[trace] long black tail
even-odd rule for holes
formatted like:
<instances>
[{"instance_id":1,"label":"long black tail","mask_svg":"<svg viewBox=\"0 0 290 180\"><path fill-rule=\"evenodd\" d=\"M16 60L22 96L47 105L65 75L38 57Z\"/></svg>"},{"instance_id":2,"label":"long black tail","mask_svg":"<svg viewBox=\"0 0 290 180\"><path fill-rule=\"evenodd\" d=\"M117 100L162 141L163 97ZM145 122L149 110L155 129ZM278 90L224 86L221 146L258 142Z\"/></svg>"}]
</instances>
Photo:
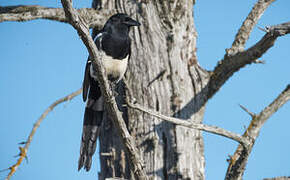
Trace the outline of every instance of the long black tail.
<instances>
[{"instance_id":1,"label":"long black tail","mask_svg":"<svg viewBox=\"0 0 290 180\"><path fill-rule=\"evenodd\" d=\"M92 161L92 157L95 152L96 148L96 142L99 135L102 119L103 115L103 111L94 111L93 109L86 107L84 118L83 130L81 142L80 155L79 159L78 170L79 170L83 167L88 171L90 170Z\"/></svg>"},{"instance_id":2,"label":"long black tail","mask_svg":"<svg viewBox=\"0 0 290 180\"><path fill-rule=\"evenodd\" d=\"M92 157L95 152L97 139L99 135L103 117L103 104L104 104L100 89L98 85L98 82L96 81L92 78L90 78L89 83L89 96L88 98L84 116L83 130L82 135L80 151L80 155L78 165L78 170L79 170L83 167L88 171L90 170L92 162ZM86 88L85 86L84 84L84 88Z\"/></svg>"}]
</instances>

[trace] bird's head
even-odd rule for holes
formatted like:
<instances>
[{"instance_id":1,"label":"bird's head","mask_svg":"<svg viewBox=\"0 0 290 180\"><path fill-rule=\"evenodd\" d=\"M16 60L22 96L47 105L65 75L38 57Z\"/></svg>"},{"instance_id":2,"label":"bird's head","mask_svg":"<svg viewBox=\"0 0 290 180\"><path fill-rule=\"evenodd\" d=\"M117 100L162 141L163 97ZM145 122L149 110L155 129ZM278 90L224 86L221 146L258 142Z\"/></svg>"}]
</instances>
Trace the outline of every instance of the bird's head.
<instances>
[{"instance_id":1,"label":"bird's head","mask_svg":"<svg viewBox=\"0 0 290 180\"><path fill-rule=\"evenodd\" d=\"M131 18L126 14L122 13L119 13L115 14L109 18L104 27L105 30L113 29L125 29L129 31L129 28L132 26L140 26L141 24L137 21Z\"/></svg>"}]
</instances>

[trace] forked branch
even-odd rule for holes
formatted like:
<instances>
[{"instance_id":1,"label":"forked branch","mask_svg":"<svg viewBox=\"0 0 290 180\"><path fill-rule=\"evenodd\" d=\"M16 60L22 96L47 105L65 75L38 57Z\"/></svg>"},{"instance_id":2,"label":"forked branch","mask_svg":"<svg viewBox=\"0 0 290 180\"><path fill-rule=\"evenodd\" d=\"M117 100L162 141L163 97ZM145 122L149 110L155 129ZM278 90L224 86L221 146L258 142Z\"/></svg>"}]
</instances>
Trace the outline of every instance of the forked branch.
<instances>
[{"instance_id":1,"label":"forked branch","mask_svg":"<svg viewBox=\"0 0 290 180\"><path fill-rule=\"evenodd\" d=\"M240 143L235 153L231 158L229 162L230 162L225 179L228 180L241 180L244 172L247 161L256 140L262 127L272 114L273 114L288 101L290 100L290 83L286 88L270 105L266 107L263 111L256 115L257 114L250 113L252 120L249 126L243 135L241 136L237 134L223 129L218 127L201 124L198 124L180 119L166 116L152 110L144 108L139 105L135 103L130 102L130 99L127 100L128 107L139 110L166 121L182 126L190 128L196 129L223 136L231 139L236 141ZM128 89L130 94L130 89Z\"/></svg>"},{"instance_id":2,"label":"forked branch","mask_svg":"<svg viewBox=\"0 0 290 180\"><path fill-rule=\"evenodd\" d=\"M212 97L233 74L238 71L247 64L256 63L258 58L259 58L269 49L273 46L275 42L278 37L283 36L290 33L290 22L282 24L266 27L265 31L267 32L260 41L259 41L254 45L245 51L237 53L234 55L228 56L226 55L223 60L220 61L211 74L209 84L208 99Z\"/></svg>"},{"instance_id":3,"label":"forked branch","mask_svg":"<svg viewBox=\"0 0 290 180\"><path fill-rule=\"evenodd\" d=\"M258 114L253 117L251 122L246 131L244 132L243 137L249 139L250 143L247 148L243 147L244 146L239 145L235 153L231 158L226 175L226 180L241 180L244 172L247 161L256 140L259 134L262 127L272 114L273 114L288 101L290 100L290 83L286 88L274 101Z\"/></svg>"},{"instance_id":4,"label":"forked branch","mask_svg":"<svg viewBox=\"0 0 290 180\"><path fill-rule=\"evenodd\" d=\"M254 6L251 11L246 18L237 33L234 41L231 48L226 50L228 55L232 55L238 52L244 51L243 50L247 41L249 37L251 32L264 12L271 3L275 1L276 0L258 0L258 1Z\"/></svg>"}]
</instances>

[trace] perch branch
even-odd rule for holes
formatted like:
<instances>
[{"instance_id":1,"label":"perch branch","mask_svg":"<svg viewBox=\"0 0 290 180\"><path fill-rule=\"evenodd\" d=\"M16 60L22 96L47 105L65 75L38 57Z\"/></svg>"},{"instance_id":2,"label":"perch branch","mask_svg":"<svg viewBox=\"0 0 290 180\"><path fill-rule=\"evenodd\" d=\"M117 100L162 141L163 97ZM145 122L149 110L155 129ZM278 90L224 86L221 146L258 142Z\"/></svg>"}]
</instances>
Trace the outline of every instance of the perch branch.
<instances>
[{"instance_id":1,"label":"perch branch","mask_svg":"<svg viewBox=\"0 0 290 180\"><path fill-rule=\"evenodd\" d=\"M276 0L259 0L254 6L251 11L246 18L237 33L234 41L231 48L226 50L228 55L232 55L238 52L239 52L243 51L245 44L249 37L251 32L264 12L271 3L275 1Z\"/></svg>"},{"instance_id":2,"label":"perch branch","mask_svg":"<svg viewBox=\"0 0 290 180\"><path fill-rule=\"evenodd\" d=\"M244 146L239 145L236 151L232 157L231 158L227 171L225 180L241 180L244 172L247 161L255 142L259 134L261 129L264 124L272 114L273 114L288 101L290 100L290 83L286 88L274 101L258 114L252 118L252 120L246 131L244 132L243 137L249 139L250 143L247 148L242 147Z\"/></svg>"},{"instance_id":3,"label":"perch branch","mask_svg":"<svg viewBox=\"0 0 290 180\"><path fill-rule=\"evenodd\" d=\"M1 7L0 5L0 22L11 21L16 21L20 22L33 20L40 19L46 19L51 20L68 23L68 21L65 16L64 10L61 8L52 8L44 7L36 5L26 6L18 5L20 6L9 6ZM101 11L90 8L83 8L77 10L78 12L89 26L90 28L103 25L105 21L110 14L110 12L106 11Z\"/></svg>"},{"instance_id":4,"label":"perch branch","mask_svg":"<svg viewBox=\"0 0 290 180\"><path fill-rule=\"evenodd\" d=\"M28 137L24 147L20 147L20 152L19 157L16 163L10 167L9 168L10 171L7 177L6 176L6 180L9 180L11 177L16 171L22 162L26 157L27 152L30 145L32 141L34 135L36 131L40 125L43 120L45 119L49 112L50 112L58 105L64 102L68 101L72 99L81 93L82 90L80 89L76 91L56 101L52 104L43 112L39 118L34 124L32 129Z\"/></svg>"},{"instance_id":5,"label":"perch branch","mask_svg":"<svg viewBox=\"0 0 290 180\"><path fill-rule=\"evenodd\" d=\"M136 177L136 179L143 180L147 179L142 163L141 158L136 147L133 139L129 133L127 129L126 125L122 117L121 113L118 109L115 99L109 85L101 59L104 54L98 51L96 46L93 40L90 35L88 27L76 10L72 6L71 0L61 0L66 16L70 23L77 31L83 42L86 46L89 52L90 57L92 60L93 65L96 70L99 83L101 90L106 102L108 113L111 115L113 123L119 134L124 145L129 159L129 163L131 164L132 168L132 172Z\"/></svg>"},{"instance_id":6,"label":"perch branch","mask_svg":"<svg viewBox=\"0 0 290 180\"><path fill-rule=\"evenodd\" d=\"M248 146L249 142L247 139L237 134L215 126L210 126L208 125L195 123L180 119L163 115L157 112L155 112L152 110L147 109L136 104L132 104L131 102L127 102L129 107L136 109L149 114L156 117L161 119L172 123L178 125L186 127L200 130L218 135L229 138L233 140L238 142L244 146Z\"/></svg>"},{"instance_id":7,"label":"perch branch","mask_svg":"<svg viewBox=\"0 0 290 180\"><path fill-rule=\"evenodd\" d=\"M234 73L238 71L243 67L248 64L255 63L257 59L261 57L265 52L273 46L277 38L290 33L290 22L282 24L266 27L265 31L267 32L260 41L259 41L254 45L245 51L237 53L231 56L225 56L224 59L220 61L211 74L209 84L208 99L212 97L219 89Z\"/></svg>"}]
</instances>

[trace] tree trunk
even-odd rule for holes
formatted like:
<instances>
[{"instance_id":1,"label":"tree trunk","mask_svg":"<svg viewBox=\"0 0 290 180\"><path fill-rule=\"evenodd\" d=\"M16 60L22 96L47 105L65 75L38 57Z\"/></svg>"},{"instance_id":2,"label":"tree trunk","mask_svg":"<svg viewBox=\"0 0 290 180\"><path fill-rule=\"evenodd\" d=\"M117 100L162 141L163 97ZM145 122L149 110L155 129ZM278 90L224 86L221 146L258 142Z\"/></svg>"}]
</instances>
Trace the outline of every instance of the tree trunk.
<instances>
[{"instance_id":1,"label":"tree trunk","mask_svg":"<svg viewBox=\"0 0 290 180\"><path fill-rule=\"evenodd\" d=\"M113 12L124 12L136 19L142 24L139 28L132 28L131 32L132 44L132 54L126 76L130 88L133 96L139 104L167 115L181 118L190 121L201 123L203 119L205 100L207 96L207 84L209 77L208 73L201 68L198 64L195 51L196 47L196 38L197 34L194 26L193 13L194 0L164 1L138 1L120 0L116 1L106 0L101 1L95 0L93 5L101 5L103 9L107 9ZM200 131L177 126L132 109L128 109L125 115L129 131L135 139L136 147L140 150L140 154L143 159L145 168L148 176L152 179L205 179L204 170L204 154L203 140ZM100 148L101 166L100 179L112 177L122 177L128 179L134 179L134 176L130 170L129 164L119 138L109 120L105 120L103 131L100 136Z\"/></svg>"}]
</instances>

